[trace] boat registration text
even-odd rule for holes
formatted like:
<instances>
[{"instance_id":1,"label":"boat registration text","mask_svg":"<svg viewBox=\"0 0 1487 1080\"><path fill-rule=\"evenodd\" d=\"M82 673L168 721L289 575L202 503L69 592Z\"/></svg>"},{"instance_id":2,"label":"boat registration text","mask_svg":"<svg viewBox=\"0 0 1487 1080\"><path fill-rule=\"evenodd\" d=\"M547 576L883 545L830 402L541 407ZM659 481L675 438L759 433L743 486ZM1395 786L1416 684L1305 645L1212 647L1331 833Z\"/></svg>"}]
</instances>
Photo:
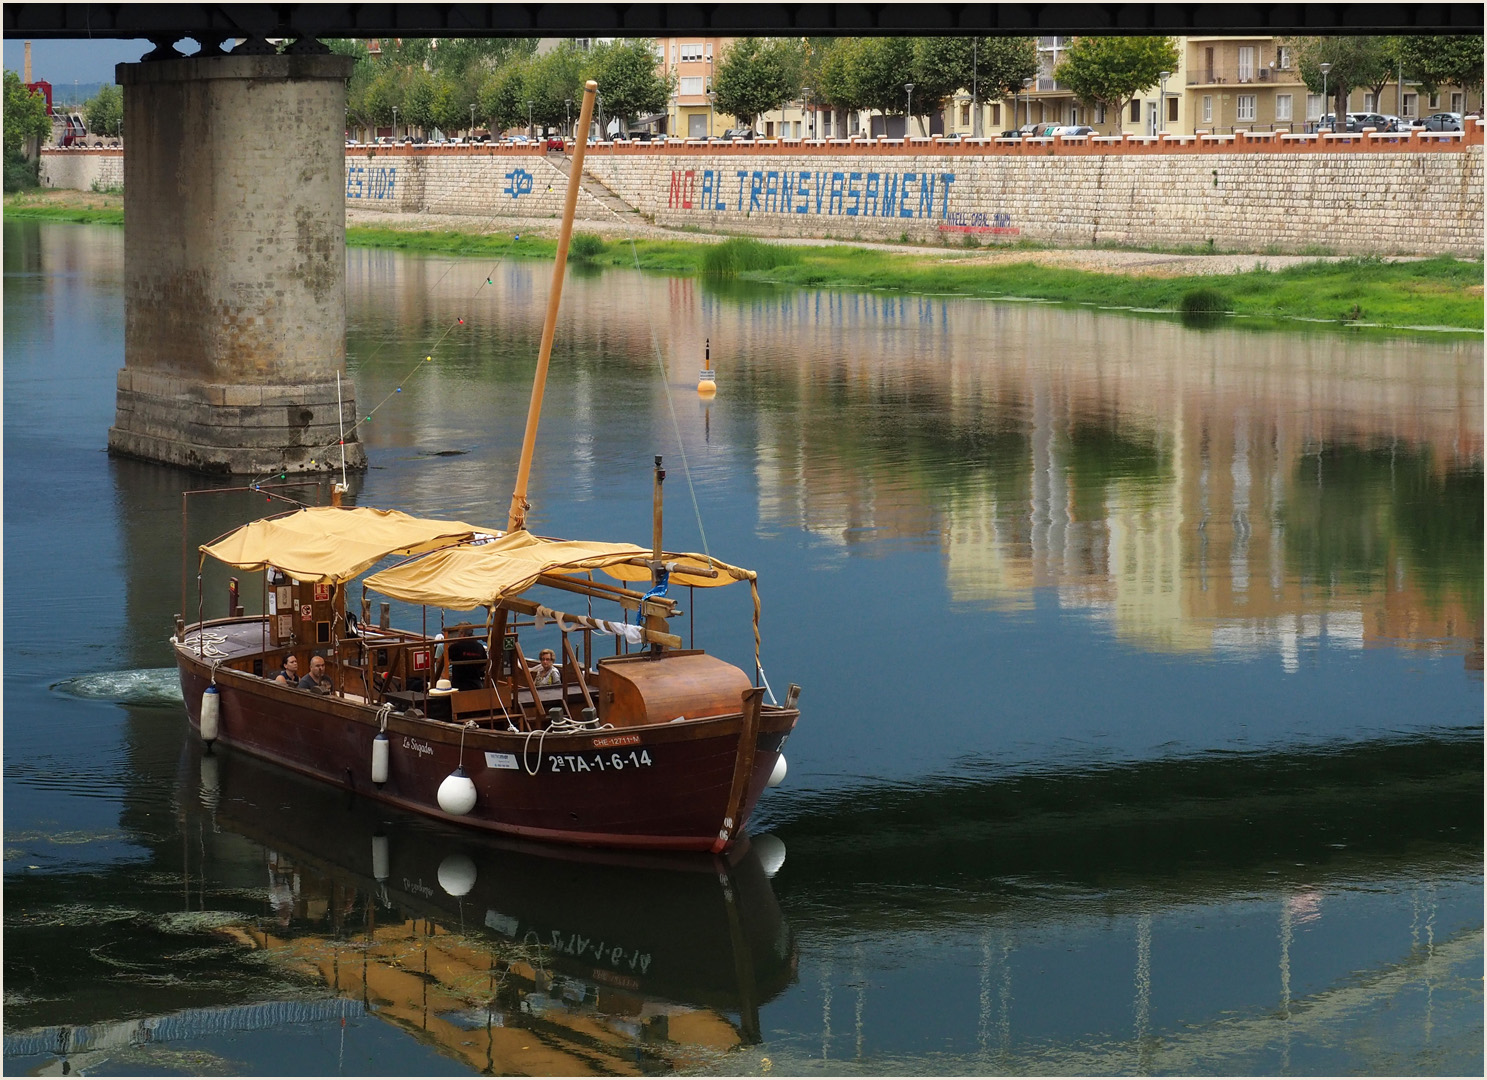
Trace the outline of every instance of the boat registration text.
<instances>
[{"instance_id":1,"label":"boat registration text","mask_svg":"<svg viewBox=\"0 0 1487 1080\"><path fill-rule=\"evenodd\" d=\"M646 749L639 749L627 753L615 752L608 755L597 753L592 755L578 754L548 754L549 768L552 772L566 771L579 772L612 770L621 771L625 768L650 767L654 762Z\"/></svg>"}]
</instances>

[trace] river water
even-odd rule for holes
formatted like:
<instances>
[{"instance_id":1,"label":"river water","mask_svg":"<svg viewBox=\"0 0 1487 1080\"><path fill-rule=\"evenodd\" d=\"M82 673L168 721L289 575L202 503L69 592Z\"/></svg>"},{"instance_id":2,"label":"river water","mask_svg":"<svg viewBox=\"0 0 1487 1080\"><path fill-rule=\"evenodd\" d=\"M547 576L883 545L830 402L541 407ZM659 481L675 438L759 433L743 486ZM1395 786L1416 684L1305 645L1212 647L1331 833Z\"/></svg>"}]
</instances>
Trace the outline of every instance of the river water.
<instances>
[{"instance_id":1,"label":"river water","mask_svg":"<svg viewBox=\"0 0 1487 1080\"><path fill-rule=\"evenodd\" d=\"M666 456L668 547L710 551L761 573L763 662L772 687L804 686L787 781L761 801L749 851L731 862L599 858L484 841L378 808L224 751L205 757L186 730L166 640L183 595L181 491L217 482L104 453L123 348L122 232L101 227L4 224L4 997L5 1072L528 1074L1482 1073L1483 349L1480 337L1384 338L1182 325L1164 318L1040 304L730 287L616 271L570 273L531 487L535 531L648 543L652 455ZM372 468L351 484L357 503L503 524L551 266L348 253L348 355ZM748 596L697 596L695 640L747 668L752 657ZM262 495L226 494L192 502L192 544L266 509ZM710 403L694 391L706 341L720 380Z\"/></svg>"}]
</instances>

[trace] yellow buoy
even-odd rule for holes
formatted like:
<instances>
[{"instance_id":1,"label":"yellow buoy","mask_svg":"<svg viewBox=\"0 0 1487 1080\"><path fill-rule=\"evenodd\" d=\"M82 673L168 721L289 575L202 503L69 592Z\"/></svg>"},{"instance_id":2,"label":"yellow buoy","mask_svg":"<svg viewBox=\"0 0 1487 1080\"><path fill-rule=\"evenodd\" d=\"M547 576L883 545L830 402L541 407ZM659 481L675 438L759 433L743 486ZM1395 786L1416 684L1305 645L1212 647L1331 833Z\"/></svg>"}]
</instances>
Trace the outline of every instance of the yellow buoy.
<instances>
[{"instance_id":1,"label":"yellow buoy","mask_svg":"<svg viewBox=\"0 0 1487 1080\"><path fill-rule=\"evenodd\" d=\"M716 374L712 367L710 357L710 339L706 339L705 346L705 366L699 373L699 382L697 388L699 395L703 397L713 397L716 393Z\"/></svg>"}]
</instances>

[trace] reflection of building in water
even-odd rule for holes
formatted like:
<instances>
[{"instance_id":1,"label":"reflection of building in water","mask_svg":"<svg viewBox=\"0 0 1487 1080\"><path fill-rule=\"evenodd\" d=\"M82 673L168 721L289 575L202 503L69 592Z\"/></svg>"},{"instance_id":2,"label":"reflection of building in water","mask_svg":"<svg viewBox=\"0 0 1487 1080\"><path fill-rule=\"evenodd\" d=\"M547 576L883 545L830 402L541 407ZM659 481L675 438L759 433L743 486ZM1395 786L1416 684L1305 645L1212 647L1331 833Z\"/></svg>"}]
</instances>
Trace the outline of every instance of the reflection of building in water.
<instances>
[{"instance_id":1,"label":"reflection of building in water","mask_svg":"<svg viewBox=\"0 0 1487 1080\"><path fill-rule=\"evenodd\" d=\"M906 303L881 302L869 312L830 307L820 328L799 321L800 355L780 363L804 399L798 416L781 416L760 436L760 516L823 534L846 547L860 538L939 536L952 595L959 601L1005 609L1029 606L1033 588L1054 587L1061 604L1106 621L1117 635L1154 650L1274 650L1293 671L1307 646L1355 647L1384 640L1441 641L1480 656L1482 407L1481 347L1343 341L1328 337L1190 332L1173 325L1032 308L942 302L928 338ZM1450 517L1476 505L1475 523ZM794 369L816 365L803 384Z\"/></svg>"}]
</instances>

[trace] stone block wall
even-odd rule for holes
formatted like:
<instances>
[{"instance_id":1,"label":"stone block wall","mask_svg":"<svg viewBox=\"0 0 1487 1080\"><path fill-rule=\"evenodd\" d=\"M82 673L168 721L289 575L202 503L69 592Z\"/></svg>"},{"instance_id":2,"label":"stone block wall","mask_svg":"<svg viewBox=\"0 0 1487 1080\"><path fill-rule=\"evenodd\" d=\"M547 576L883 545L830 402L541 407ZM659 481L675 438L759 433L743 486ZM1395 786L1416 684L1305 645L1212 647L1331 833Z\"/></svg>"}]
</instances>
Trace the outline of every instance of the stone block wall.
<instances>
[{"instance_id":1,"label":"stone block wall","mask_svg":"<svg viewBox=\"0 0 1487 1080\"><path fill-rule=\"evenodd\" d=\"M555 220L561 217L568 176L545 154L501 148L398 148L349 149L346 158L346 206L352 208L393 213L419 213L482 216L512 216ZM592 220L611 216L589 195L580 197L576 216Z\"/></svg>"},{"instance_id":2,"label":"stone block wall","mask_svg":"<svg viewBox=\"0 0 1487 1080\"><path fill-rule=\"evenodd\" d=\"M124 182L124 155L121 149L92 150L78 149L58 149L42 152L39 173L41 186L86 191L122 190Z\"/></svg>"}]
</instances>

